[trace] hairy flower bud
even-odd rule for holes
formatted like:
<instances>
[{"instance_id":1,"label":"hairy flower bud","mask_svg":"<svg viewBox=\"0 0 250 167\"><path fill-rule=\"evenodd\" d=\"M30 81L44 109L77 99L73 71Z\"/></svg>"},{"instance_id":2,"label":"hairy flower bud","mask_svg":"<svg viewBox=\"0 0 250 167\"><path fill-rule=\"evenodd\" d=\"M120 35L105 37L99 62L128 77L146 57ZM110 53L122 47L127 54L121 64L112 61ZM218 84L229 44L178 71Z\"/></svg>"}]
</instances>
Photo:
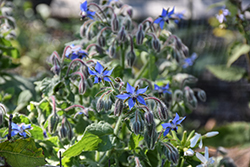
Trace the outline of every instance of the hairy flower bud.
<instances>
[{"instance_id":1,"label":"hairy flower bud","mask_svg":"<svg viewBox=\"0 0 250 167\"><path fill-rule=\"evenodd\" d=\"M104 107L104 102L102 98L100 98L97 100L96 107L97 111L100 112Z\"/></svg>"},{"instance_id":2,"label":"hairy flower bud","mask_svg":"<svg viewBox=\"0 0 250 167\"><path fill-rule=\"evenodd\" d=\"M126 36L127 34L124 26L123 26L118 33L118 40L121 42L125 42L126 40Z\"/></svg>"},{"instance_id":3,"label":"hairy flower bud","mask_svg":"<svg viewBox=\"0 0 250 167\"><path fill-rule=\"evenodd\" d=\"M157 39L153 39L152 42L153 49L158 52L160 52L161 46L160 41Z\"/></svg>"},{"instance_id":4,"label":"hairy flower bud","mask_svg":"<svg viewBox=\"0 0 250 167\"><path fill-rule=\"evenodd\" d=\"M86 92L86 84L85 80L83 80L81 79L79 83L79 87L78 85L79 90L79 94L82 95Z\"/></svg>"},{"instance_id":5,"label":"hairy flower bud","mask_svg":"<svg viewBox=\"0 0 250 167\"><path fill-rule=\"evenodd\" d=\"M64 123L62 123L61 127L59 129L59 135L61 139L68 137L67 136L67 130L65 126L64 127Z\"/></svg>"},{"instance_id":6,"label":"hairy flower bud","mask_svg":"<svg viewBox=\"0 0 250 167\"><path fill-rule=\"evenodd\" d=\"M87 27L83 24L80 28L80 35L83 39L85 35L87 30Z\"/></svg>"},{"instance_id":7,"label":"hairy flower bud","mask_svg":"<svg viewBox=\"0 0 250 167\"><path fill-rule=\"evenodd\" d=\"M123 110L123 108L124 104L122 99L118 99L115 101L114 114L116 116L120 116Z\"/></svg>"},{"instance_id":8,"label":"hairy flower bud","mask_svg":"<svg viewBox=\"0 0 250 167\"><path fill-rule=\"evenodd\" d=\"M150 125L147 125L146 123L146 130L144 134L144 140L146 144L147 148L153 150L155 146L155 143L157 139L157 133L155 129L155 123L154 123Z\"/></svg>"},{"instance_id":9,"label":"hairy flower bud","mask_svg":"<svg viewBox=\"0 0 250 167\"><path fill-rule=\"evenodd\" d=\"M110 45L109 50L109 57L112 58L116 57L116 48L115 44L111 44L113 45Z\"/></svg>"},{"instance_id":10,"label":"hairy flower bud","mask_svg":"<svg viewBox=\"0 0 250 167\"><path fill-rule=\"evenodd\" d=\"M118 31L119 27L119 22L117 18L116 14L114 14L111 21L111 25L112 31L116 31L114 32Z\"/></svg>"},{"instance_id":11,"label":"hairy flower bud","mask_svg":"<svg viewBox=\"0 0 250 167\"><path fill-rule=\"evenodd\" d=\"M161 121L164 121L168 119L168 113L167 108L165 104L159 103L158 107L157 105L157 110L158 116Z\"/></svg>"},{"instance_id":12,"label":"hairy flower bud","mask_svg":"<svg viewBox=\"0 0 250 167\"><path fill-rule=\"evenodd\" d=\"M88 78L86 84L87 82L87 86L90 88L92 88L93 84L93 82L91 78Z\"/></svg>"},{"instance_id":13,"label":"hairy flower bud","mask_svg":"<svg viewBox=\"0 0 250 167\"><path fill-rule=\"evenodd\" d=\"M145 38L145 33L144 33L142 24L140 24L138 28L138 30L136 36L136 42L139 46L140 45L143 43L144 36Z\"/></svg>"},{"instance_id":14,"label":"hairy flower bud","mask_svg":"<svg viewBox=\"0 0 250 167\"><path fill-rule=\"evenodd\" d=\"M126 64L130 67L132 67L135 61L136 57L135 53L133 53L135 52L131 50L126 54L125 61L126 59Z\"/></svg>"},{"instance_id":15,"label":"hairy flower bud","mask_svg":"<svg viewBox=\"0 0 250 167\"><path fill-rule=\"evenodd\" d=\"M201 90L199 90L197 94L198 98L202 101L205 102L206 100L206 95L205 91Z\"/></svg>"},{"instance_id":16,"label":"hairy flower bud","mask_svg":"<svg viewBox=\"0 0 250 167\"><path fill-rule=\"evenodd\" d=\"M0 103L0 125L2 125L5 112L6 113L7 112L5 106L4 105Z\"/></svg>"},{"instance_id":17,"label":"hairy flower bud","mask_svg":"<svg viewBox=\"0 0 250 167\"><path fill-rule=\"evenodd\" d=\"M105 100L104 103L104 107L105 111L107 111L111 109L112 107L112 102L109 98L108 100Z\"/></svg>"},{"instance_id":18,"label":"hairy flower bud","mask_svg":"<svg viewBox=\"0 0 250 167\"><path fill-rule=\"evenodd\" d=\"M145 121L148 125L151 125L153 123L154 119L153 113L149 111L148 113L147 111L144 115Z\"/></svg>"},{"instance_id":19,"label":"hairy flower bud","mask_svg":"<svg viewBox=\"0 0 250 167\"><path fill-rule=\"evenodd\" d=\"M133 122L132 128L135 134L138 135L140 133L141 127L141 123L138 121L134 121L136 122Z\"/></svg>"},{"instance_id":20,"label":"hairy flower bud","mask_svg":"<svg viewBox=\"0 0 250 167\"><path fill-rule=\"evenodd\" d=\"M59 118L57 114L56 113L52 113L48 118L48 129L49 133L53 133L57 127L57 126L59 122Z\"/></svg>"},{"instance_id":21,"label":"hairy flower bud","mask_svg":"<svg viewBox=\"0 0 250 167\"><path fill-rule=\"evenodd\" d=\"M101 34L97 37L97 41L100 47L104 47L106 44L106 40L102 34Z\"/></svg>"},{"instance_id":22,"label":"hairy flower bud","mask_svg":"<svg viewBox=\"0 0 250 167\"><path fill-rule=\"evenodd\" d=\"M196 108L198 103L196 97L195 98L194 93L193 91L190 87L186 86L184 89L184 100L187 104L188 106L192 108Z\"/></svg>"},{"instance_id":23,"label":"hairy flower bud","mask_svg":"<svg viewBox=\"0 0 250 167\"><path fill-rule=\"evenodd\" d=\"M175 164L177 164L179 159L179 154L177 148L174 147L171 143L167 142L168 143L162 143L163 145L163 151L168 160Z\"/></svg>"}]
</instances>

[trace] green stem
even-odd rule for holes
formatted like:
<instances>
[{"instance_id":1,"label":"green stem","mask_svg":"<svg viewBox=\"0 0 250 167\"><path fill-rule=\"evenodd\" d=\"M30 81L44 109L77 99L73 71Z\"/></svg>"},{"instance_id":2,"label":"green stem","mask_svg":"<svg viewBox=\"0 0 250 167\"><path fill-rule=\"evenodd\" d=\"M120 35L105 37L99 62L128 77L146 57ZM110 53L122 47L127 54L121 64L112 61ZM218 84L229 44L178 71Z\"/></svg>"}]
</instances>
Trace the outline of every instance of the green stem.
<instances>
[{"instance_id":1,"label":"green stem","mask_svg":"<svg viewBox=\"0 0 250 167\"><path fill-rule=\"evenodd\" d=\"M140 79L143 74L147 68L150 61L149 59L146 63L147 64L144 64L143 68L142 68L134 81L133 86L137 80Z\"/></svg>"},{"instance_id":2,"label":"green stem","mask_svg":"<svg viewBox=\"0 0 250 167\"><path fill-rule=\"evenodd\" d=\"M184 163L184 158L182 156L181 159L179 162L178 167L183 167Z\"/></svg>"},{"instance_id":3,"label":"green stem","mask_svg":"<svg viewBox=\"0 0 250 167\"><path fill-rule=\"evenodd\" d=\"M117 123L114 129L114 137L111 143L112 143L113 146L115 144L116 136L118 136L119 130L119 128L122 122L122 115L120 115L117 121ZM106 164L106 160L107 162L110 157L112 150L109 150L109 152L108 150L99 162L99 164L104 164L102 165Z\"/></svg>"}]
</instances>

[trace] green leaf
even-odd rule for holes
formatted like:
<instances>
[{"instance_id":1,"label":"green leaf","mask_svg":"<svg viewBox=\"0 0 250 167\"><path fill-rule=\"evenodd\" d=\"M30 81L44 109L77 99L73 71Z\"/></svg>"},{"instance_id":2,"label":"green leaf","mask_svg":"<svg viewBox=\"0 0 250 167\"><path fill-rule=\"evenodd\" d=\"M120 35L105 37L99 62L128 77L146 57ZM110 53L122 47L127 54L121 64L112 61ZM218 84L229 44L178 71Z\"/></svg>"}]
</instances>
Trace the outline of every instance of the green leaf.
<instances>
[{"instance_id":1,"label":"green leaf","mask_svg":"<svg viewBox=\"0 0 250 167\"><path fill-rule=\"evenodd\" d=\"M246 44L241 44L243 45L238 45L232 50L232 54L229 59L227 63L227 66L230 67L234 61L235 62L241 55L246 54L250 51L250 46Z\"/></svg>"},{"instance_id":2,"label":"green leaf","mask_svg":"<svg viewBox=\"0 0 250 167\"><path fill-rule=\"evenodd\" d=\"M132 150L134 150L137 146L138 148L139 143L143 138L143 136L139 135L135 135L133 132L130 137L129 144L129 149Z\"/></svg>"},{"instance_id":3,"label":"green leaf","mask_svg":"<svg viewBox=\"0 0 250 167\"><path fill-rule=\"evenodd\" d=\"M32 129L28 131L31 133L32 138L39 140L43 140L43 138L44 140L43 131L41 127L34 124L31 125Z\"/></svg>"},{"instance_id":4,"label":"green leaf","mask_svg":"<svg viewBox=\"0 0 250 167\"><path fill-rule=\"evenodd\" d=\"M32 98L32 94L29 90L25 90L23 91L19 94L17 103L18 105L15 110L14 112L17 112L21 110L25 107L26 107L28 103L31 99Z\"/></svg>"},{"instance_id":5,"label":"green leaf","mask_svg":"<svg viewBox=\"0 0 250 167\"><path fill-rule=\"evenodd\" d=\"M108 136L107 135L113 134L113 128L108 123L101 121L98 123L94 123L90 125L86 128L85 132L81 140L77 143L64 152L63 156L70 157L76 156L80 154L83 151L94 151L92 150L106 151L112 148L112 145Z\"/></svg>"},{"instance_id":6,"label":"green leaf","mask_svg":"<svg viewBox=\"0 0 250 167\"><path fill-rule=\"evenodd\" d=\"M19 139L13 142L7 141L4 142L0 144L0 156L5 157L8 164L12 166L13 167L31 167L44 165L46 164L43 153L42 154L43 150L40 148L38 149L36 148L34 140L31 138L27 138L29 139Z\"/></svg>"},{"instance_id":7,"label":"green leaf","mask_svg":"<svg viewBox=\"0 0 250 167\"><path fill-rule=\"evenodd\" d=\"M240 67L234 67L236 66L230 67L225 66L227 65L208 65L207 68L210 72L218 78L224 81L233 82L233 81L237 81L243 78L243 77L246 72L246 70Z\"/></svg>"},{"instance_id":8,"label":"green leaf","mask_svg":"<svg viewBox=\"0 0 250 167\"><path fill-rule=\"evenodd\" d=\"M63 156L70 157L76 156L80 154L83 151L87 151L96 150L98 146L99 142L100 144L102 140L97 136L93 134L86 132L80 141L71 147L63 153Z\"/></svg>"},{"instance_id":9,"label":"green leaf","mask_svg":"<svg viewBox=\"0 0 250 167\"><path fill-rule=\"evenodd\" d=\"M54 91L54 87L55 89L57 85L61 83L60 80L59 76L54 76L54 77L50 79L51 78L44 78L42 81L36 82L35 83L39 88L46 96L50 96L53 95Z\"/></svg>"}]
</instances>

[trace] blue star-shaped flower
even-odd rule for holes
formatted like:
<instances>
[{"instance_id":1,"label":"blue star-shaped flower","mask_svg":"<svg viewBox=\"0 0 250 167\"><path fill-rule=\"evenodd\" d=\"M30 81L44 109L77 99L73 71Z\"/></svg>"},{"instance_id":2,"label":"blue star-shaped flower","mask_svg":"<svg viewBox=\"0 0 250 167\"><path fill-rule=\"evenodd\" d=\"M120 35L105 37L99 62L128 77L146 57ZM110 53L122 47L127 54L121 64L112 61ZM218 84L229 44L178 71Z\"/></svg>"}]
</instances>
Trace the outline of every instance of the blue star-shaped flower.
<instances>
[{"instance_id":1,"label":"blue star-shaped flower","mask_svg":"<svg viewBox=\"0 0 250 167\"><path fill-rule=\"evenodd\" d=\"M12 122L11 127L12 125L11 136L12 137L18 134L24 137L26 137L26 132L24 132L28 129L31 129L31 124L26 125L24 124L18 125Z\"/></svg>"},{"instance_id":2,"label":"blue star-shaped flower","mask_svg":"<svg viewBox=\"0 0 250 167\"><path fill-rule=\"evenodd\" d=\"M82 50L80 45L76 45L76 46L73 44L69 46L71 47L67 49L65 55L66 57L72 60L76 59L77 58L81 59L87 56L87 52L86 52L83 50Z\"/></svg>"},{"instance_id":3,"label":"blue star-shaped flower","mask_svg":"<svg viewBox=\"0 0 250 167\"><path fill-rule=\"evenodd\" d=\"M159 93L166 93L171 94L171 92L169 90L169 82L166 86L162 86L162 87L155 84L154 83L155 89L153 90L155 90Z\"/></svg>"},{"instance_id":4,"label":"blue star-shaped flower","mask_svg":"<svg viewBox=\"0 0 250 167\"><path fill-rule=\"evenodd\" d=\"M145 93L148 87L141 89L135 90L135 88L133 87L128 83L127 82L126 93L121 94L116 96L118 98L124 100L128 100L128 102L130 110L131 110L137 101L138 104L138 102L144 105L146 105L144 98L140 95L144 93Z\"/></svg>"},{"instance_id":5,"label":"blue star-shaped flower","mask_svg":"<svg viewBox=\"0 0 250 167\"><path fill-rule=\"evenodd\" d=\"M82 17L83 20L85 17L89 17L90 19L94 20L93 16L95 15L95 12L89 11L87 5L87 1L86 1L80 5L81 14L80 12L80 14Z\"/></svg>"},{"instance_id":6,"label":"blue star-shaped flower","mask_svg":"<svg viewBox=\"0 0 250 167\"><path fill-rule=\"evenodd\" d=\"M184 59L184 64L182 66L183 68L187 68L188 66L192 66L194 62L197 57L197 54L195 53L194 52L191 56L191 57Z\"/></svg>"},{"instance_id":7,"label":"blue star-shaped flower","mask_svg":"<svg viewBox=\"0 0 250 167\"><path fill-rule=\"evenodd\" d=\"M105 81L111 82L111 79L110 81L109 77L111 74L113 70L113 69L109 71L103 68L101 64L98 62L97 62L94 70L91 70L89 67L88 70L90 74L91 75L95 76L94 83L98 83L102 81L104 82Z\"/></svg>"},{"instance_id":8,"label":"blue star-shaped flower","mask_svg":"<svg viewBox=\"0 0 250 167\"><path fill-rule=\"evenodd\" d=\"M172 11L168 12L169 8L168 10L166 10L163 8L161 16L160 16L153 22L159 24L162 30L164 26L165 21L166 22L169 23L169 19L173 17L170 15L174 14L174 9L173 7Z\"/></svg>"},{"instance_id":9,"label":"blue star-shaped flower","mask_svg":"<svg viewBox=\"0 0 250 167\"><path fill-rule=\"evenodd\" d=\"M174 15L176 18L174 21L177 25L181 19L182 20L184 17L184 11L180 13L175 13Z\"/></svg>"},{"instance_id":10,"label":"blue star-shaped flower","mask_svg":"<svg viewBox=\"0 0 250 167\"><path fill-rule=\"evenodd\" d=\"M166 136L170 131L171 130L175 130L177 133L178 127L178 125L182 123L181 122L187 117L185 117L180 120L179 116L176 112L176 115L174 119L169 123L167 123L161 124L164 129L167 129L165 130L163 135Z\"/></svg>"}]
</instances>

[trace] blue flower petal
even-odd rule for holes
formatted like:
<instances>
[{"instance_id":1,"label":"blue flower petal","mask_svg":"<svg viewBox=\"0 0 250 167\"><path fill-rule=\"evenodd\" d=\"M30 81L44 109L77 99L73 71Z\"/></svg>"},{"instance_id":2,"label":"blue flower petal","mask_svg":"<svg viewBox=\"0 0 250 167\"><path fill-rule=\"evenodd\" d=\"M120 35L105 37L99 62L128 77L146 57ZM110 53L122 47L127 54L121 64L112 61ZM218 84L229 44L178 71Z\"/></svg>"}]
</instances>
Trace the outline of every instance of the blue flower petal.
<instances>
[{"instance_id":1,"label":"blue flower petal","mask_svg":"<svg viewBox=\"0 0 250 167\"><path fill-rule=\"evenodd\" d=\"M87 1L83 2L80 6L80 10L84 12L88 11L87 10Z\"/></svg>"},{"instance_id":2,"label":"blue flower petal","mask_svg":"<svg viewBox=\"0 0 250 167\"><path fill-rule=\"evenodd\" d=\"M115 96L120 99L124 100L130 97L130 95L126 93L122 94Z\"/></svg>"},{"instance_id":3,"label":"blue flower petal","mask_svg":"<svg viewBox=\"0 0 250 167\"><path fill-rule=\"evenodd\" d=\"M26 137L26 132L23 132L18 134L22 135L20 136Z\"/></svg>"},{"instance_id":4,"label":"blue flower petal","mask_svg":"<svg viewBox=\"0 0 250 167\"><path fill-rule=\"evenodd\" d=\"M161 16L164 17L167 15L167 9L166 11L163 7L162 14Z\"/></svg>"},{"instance_id":5,"label":"blue flower petal","mask_svg":"<svg viewBox=\"0 0 250 167\"><path fill-rule=\"evenodd\" d=\"M113 70L113 69L109 71L107 70L102 74L105 76L110 76Z\"/></svg>"},{"instance_id":6,"label":"blue flower petal","mask_svg":"<svg viewBox=\"0 0 250 167\"><path fill-rule=\"evenodd\" d=\"M18 134L19 131L13 130L11 132L11 137L16 136L14 135ZM8 136L8 135L7 134L7 136Z\"/></svg>"},{"instance_id":7,"label":"blue flower petal","mask_svg":"<svg viewBox=\"0 0 250 167\"><path fill-rule=\"evenodd\" d=\"M163 19L160 17L159 17L153 22L159 24Z\"/></svg>"},{"instance_id":8,"label":"blue flower petal","mask_svg":"<svg viewBox=\"0 0 250 167\"><path fill-rule=\"evenodd\" d=\"M88 68L88 71L90 75L97 75L97 73L96 72L91 70L92 69Z\"/></svg>"},{"instance_id":9,"label":"blue flower petal","mask_svg":"<svg viewBox=\"0 0 250 167\"><path fill-rule=\"evenodd\" d=\"M155 86L154 90L159 90L160 88L158 85L154 84L154 88Z\"/></svg>"},{"instance_id":10,"label":"blue flower petal","mask_svg":"<svg viewBox=\"0 0 250 167\"><path fill-rule=\"evenodd\" d=\"M137 96L137 98L138 102L144 105L146 105L146 103L143 97L141 96Z\"/></svg>"},{"instance_id":11,"label":"blue flower petal","mask_svg":"<svg viewBox=\"0 0 250 167\"><path fill-rule=\"evenodd\" d=\"M172 129L168 128L164 131L164 134L162 135L166 136L169 132L169 131Z\"/></svg>"},{"instance_id":12,"label":"blue flower petal","mask_svg":"<svg viewBox=\"0 0 250 167\"><path fill-rule=\"evenodd\" d=\"M99 62L97 62L95 68L98 73L101 74L103 71L104 70L102 66Z\"/></svg>"},{"instance_id":13,"label":"blue flower petal","mask_svg":"<svg viewBox=\"0 0 250 167\"><path fill-rule=\"evenodd\" d=\"M181 124L181 123L186 117L186 116L180 120L177 121L176 124Z\"/></svg>"},{"instance_id":14,"label":"blue flower petal","mask_svg":"<svg viewBox=\"0 0 250 167\"><path fill-rule=\"evenodd\" d=\"M112 82L111 81L108 77L105 77L102 79L108 82Z\"/></svg>"},{"instance_id":15,"label":"blue flower petal","mask_svg":"<svg viewBox=\"0 0 250 167\"><path fill-rule=\"evenodd\" d=\"M30 129L31 128L31 124L26 125L24 124L23 123L22 128L23 130Z\"/></svg>"},{"instance_id":16,"label":"blue flower petal","mask_svg":"<svg viewBox=\"0 0 250 167\"><path fill-rule=\"evenodd\" d=\"M164 90L163 93L166 93L171 94L173 93L167 90Z\"/></svg>"},{"instance_id":17,"label":"blue flower petal","mask_svg":"<svg viewBox=\"0 0 250 167\"><path fill-rule=\"evenodd\" d=\"M160 25L161 29L163 29L165 22L164 20L161 20Z\"/></svg>"},{"instance_id":18,"label":"blue flower petal","mask_svg":"<svg viewBox=\"0 0 250 167\"><path fill-rule=\"evenodd\" d=\"M135 104L135 100L134 102L132 98L131 97L128 101L129 106L130 110L132 109Z\"/></svg>"},{"instance_id":19,"label":"blue flower petal","mask_svg":"<svg viewBox=\"0 0 250 167\"><path fill-rule=\"evenodd\" d=\"M171 123L164 123L162 124L161 124L163 128L163 129L170 128L171 128L172 124L171 126Z\"/></svg>"},{"instance_id":20,"label":"blue flower petal","mask_svg":"<svg viewBox=\"0 0 250 167\"><path fill-rule=\"evenodd\" d=\"M132 87L128 82L127 84L126 91L132 94L134 93L135 89L136 88Z\"/></svg>"},{"instance_id":21,"label":"blue flower petal","mask_svg":"<svg viewBox=\"0 0 250 167\"><path fill-rule=\"evenodd\" d=\"M172 122L173 122L174 125L175 123L175 126L178 120L179 120L179 116L177 112L176 115Z\"/></svg>"},{"instance_id":22,"label":"blue flower petal","mask_svg":"<svg viewBox=\"0 0 250 167\"><path fill-rule=\"evenodd\" d=\"M147 85L147 87L142 89L138 89L136 93L138 94L142 94L145 93L148 87Z\"/></svg>"},{"instance_id":23,"label":"blue flower petal","mask_svg":"<svg viewBox=\"0 0 250 167\"><path fill-rule=\"evenodd\" d=\"M170 17L174 12L175 7L173 7L172 11L171 11L168 13L169 19Z\"/></svg>"},{"instance_id":24,"label":"blue flower petal","mask_svg":"<svg viewBox=\"0 0 250 167\"><path fill-rule=\"evenodd\" d=\"M95 75L94 82L95 83L99 83L99 78L96 76Z\"/></svg>"},{"instance_id":25,"label":"blue flower petal","mask_svg":"<svg viewBox=\"0 0 250 167\"><path fill-rule=\"evenodd\" d=\"M20 127L16 124L12 122L11 125L11 129L14 130L20 131Z\"/></svg>"}]
</instances>

